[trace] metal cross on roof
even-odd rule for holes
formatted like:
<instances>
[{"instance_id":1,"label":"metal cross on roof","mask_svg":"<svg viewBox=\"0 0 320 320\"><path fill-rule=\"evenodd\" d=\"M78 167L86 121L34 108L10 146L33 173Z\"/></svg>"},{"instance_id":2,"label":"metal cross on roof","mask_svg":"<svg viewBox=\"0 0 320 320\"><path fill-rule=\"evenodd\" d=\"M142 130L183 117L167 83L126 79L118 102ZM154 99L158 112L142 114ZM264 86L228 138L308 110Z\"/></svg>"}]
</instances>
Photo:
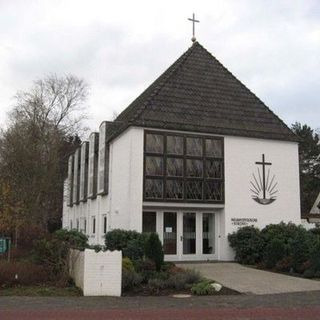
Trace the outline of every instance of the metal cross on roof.
<instances>
[{"instance_id":1,"label":"metal cross on roof","mask_svg":"<svg viewBox=\"0 0 320 320\"><path fill-rule=\"evenodd\" d=\"M200 21L195 19L195 15L193 12L193 16L192 18L188 18L189 21L192 21L193 25L193 35L191 40L193 41L191 42L195 42L196 41L195 32L195 23L199 23Z\"/></svg>"}]
</instances>

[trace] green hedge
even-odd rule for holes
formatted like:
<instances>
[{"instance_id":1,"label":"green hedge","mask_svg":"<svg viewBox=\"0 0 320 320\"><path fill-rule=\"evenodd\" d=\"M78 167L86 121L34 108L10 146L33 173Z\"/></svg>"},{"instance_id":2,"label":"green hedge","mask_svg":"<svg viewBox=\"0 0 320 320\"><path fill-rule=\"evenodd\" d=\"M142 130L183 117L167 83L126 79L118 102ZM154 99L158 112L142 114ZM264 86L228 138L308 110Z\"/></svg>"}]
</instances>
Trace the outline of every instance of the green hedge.
<instances>
[{"instance_id":1,"label":"green hedge","mask_svg":"<svg viewBox=\"0 0 320 320\"><path fill-rule=\"evenodd\" d=\"M274 269L280 271L289 271L302 274L307 277L320 276L320 228L308 230L301 226L298 226L292 223L282 223L278 224L271 224L260 230L252 226L248 226L241 228L235 232L228 235L230 245L235 251L235 259L242 264L258 265L265 268Z\"/></svg>"}]
</instances>

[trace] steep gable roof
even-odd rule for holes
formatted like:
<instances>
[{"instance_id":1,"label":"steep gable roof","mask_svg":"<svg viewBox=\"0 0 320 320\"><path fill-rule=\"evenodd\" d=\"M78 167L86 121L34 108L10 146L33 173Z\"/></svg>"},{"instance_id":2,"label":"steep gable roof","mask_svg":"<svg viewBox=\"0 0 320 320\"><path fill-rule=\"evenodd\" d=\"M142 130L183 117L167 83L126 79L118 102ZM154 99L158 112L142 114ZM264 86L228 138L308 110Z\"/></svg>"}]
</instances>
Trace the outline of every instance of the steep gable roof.
<instances>
[{"instance_id":1,"label":"steep gable roof","mask_svg":"<svg viewBox=\"0 0 320 320\"><path fill-rule=\"evenodd\" d=\"M298 141L297 136L258 98L247 88L214 57L196 41L191 47L118 116L110 134L110 139L112 139L129 126L137 126L217 134L292 141Z\"/></svg>"}]
</instances>

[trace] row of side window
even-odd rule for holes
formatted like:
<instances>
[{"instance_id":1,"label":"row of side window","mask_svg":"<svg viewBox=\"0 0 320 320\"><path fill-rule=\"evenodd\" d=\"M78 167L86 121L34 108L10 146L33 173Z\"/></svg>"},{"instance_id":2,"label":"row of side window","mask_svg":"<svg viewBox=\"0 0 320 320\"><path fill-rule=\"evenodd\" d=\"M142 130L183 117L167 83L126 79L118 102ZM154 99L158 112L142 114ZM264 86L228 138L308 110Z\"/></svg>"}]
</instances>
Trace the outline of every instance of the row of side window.
<instances>
[{"instance_id":1,"label":"row of side window","mask_svg":"<svg viewBox=\"0 0 320 320\"><path fill-rule=\"evenodd\" d=\"M73 155L70 155L68 162L68 183L67 202L68 206L72 206L88 200L86 199L93 199L98 195L108 194L109 153L109 146L107 142L107 131L109 122L102 122L99 129L99 133L95 132L91 133L89 138L89 142L86 141L82 143L81 147L78 148Z\"/></svg>"},{"instance_id":2,"label":"row of side window","mask_svg":"<svg viewBox=\"0 0 320 320\"><path fill-rule=\"evenodd\" d=\"M86 234L87 230L87 220L85 219L83 219L83 223L81 227L80 224L79 219L76 219L76 225L75 229L78 231L81 231ZM106 234L107 230L107 216L105 215L103 215L103 221L102 228L103 234ZM96 233L96 220L95 216L92 217L91 230L90 229L92 235ZM70 221L69 226L70 230L74 229L73 225L73 221L71 218Z\"/></svg>"}]
</instances>

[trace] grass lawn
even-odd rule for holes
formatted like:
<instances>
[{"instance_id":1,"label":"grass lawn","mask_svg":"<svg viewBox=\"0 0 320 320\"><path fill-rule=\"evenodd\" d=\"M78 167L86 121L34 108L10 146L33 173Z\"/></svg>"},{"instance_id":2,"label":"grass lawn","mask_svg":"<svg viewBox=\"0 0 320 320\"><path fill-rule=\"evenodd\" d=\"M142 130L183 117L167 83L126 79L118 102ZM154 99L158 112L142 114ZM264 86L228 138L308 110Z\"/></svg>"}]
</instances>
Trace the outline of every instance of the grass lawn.
<instances>
[{"instance_id":1,"label":"grass lawn","mask_svg":"<svg viewBox=\"0 0 320 320\"><path fill-rule=\"evenodd\" d=\"M71 287L63 288L47 286L15 286L17 287L4 288L0 288L0 296L82 296L82 294L81 290L75 287Z\"/></svg>"}]
</instances>

